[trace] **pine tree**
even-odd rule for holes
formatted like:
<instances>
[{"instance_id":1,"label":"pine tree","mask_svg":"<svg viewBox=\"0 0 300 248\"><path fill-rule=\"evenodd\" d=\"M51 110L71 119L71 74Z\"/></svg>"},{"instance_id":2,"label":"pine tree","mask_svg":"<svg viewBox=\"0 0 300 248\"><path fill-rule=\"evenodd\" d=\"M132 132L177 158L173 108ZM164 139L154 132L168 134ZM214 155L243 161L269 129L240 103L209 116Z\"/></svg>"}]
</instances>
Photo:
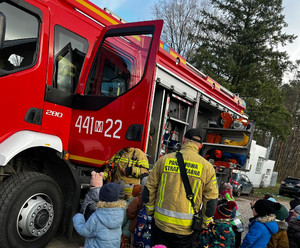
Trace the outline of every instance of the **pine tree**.
<instances>
[{"instance_id":1,"label":"pine tree","mask_svg":"<svg viewBox=\"0 0 300 248\"><path fill-rule=\"evenodd\" d=\"M196 55L192 60L195 66L214 78L220 83L229 88L233 92L237 92L247 103L247 111L251 119L256 119L256 127L264 132L269 131L274 135L286 138L289 134L291 122L291 116L284 106L284 99L281 93L280 88L285 70L289 68L290 63L287 53L278 50L279 45L283 46L289 42L293 42L296 36L283 33L282 29L287 26L282 13L282 0L211 0L212 4L217 10L218 15L203 11L205 18L200 22L203 32L198 37L200 45Z\"/></svg>"}]
</instances>

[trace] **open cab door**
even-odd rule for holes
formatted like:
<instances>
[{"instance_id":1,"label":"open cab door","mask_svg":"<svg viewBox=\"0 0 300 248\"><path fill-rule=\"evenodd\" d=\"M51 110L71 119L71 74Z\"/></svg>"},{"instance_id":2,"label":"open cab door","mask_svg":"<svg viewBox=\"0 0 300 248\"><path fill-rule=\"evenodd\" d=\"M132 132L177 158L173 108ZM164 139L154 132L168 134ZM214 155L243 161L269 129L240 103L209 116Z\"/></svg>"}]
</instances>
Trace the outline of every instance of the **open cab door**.
<instances>
[{"instance_id":1,"label":"open cab door","mask_svg":"<svg viewBox=\"0 0 300 248\"><path fill-rule=\"evenodd\" d=\"M154 85L154 76L156 56L158 50L163 22L160 20L156 21L152 21L115 25L104 28L96 44L89 63L86 67L73 102L73 108L69 147L70 159L83 163L100 166L119 150L125 147L136 147L142 149L146 146L146 142Z\"/></svg>"}]
</instances>

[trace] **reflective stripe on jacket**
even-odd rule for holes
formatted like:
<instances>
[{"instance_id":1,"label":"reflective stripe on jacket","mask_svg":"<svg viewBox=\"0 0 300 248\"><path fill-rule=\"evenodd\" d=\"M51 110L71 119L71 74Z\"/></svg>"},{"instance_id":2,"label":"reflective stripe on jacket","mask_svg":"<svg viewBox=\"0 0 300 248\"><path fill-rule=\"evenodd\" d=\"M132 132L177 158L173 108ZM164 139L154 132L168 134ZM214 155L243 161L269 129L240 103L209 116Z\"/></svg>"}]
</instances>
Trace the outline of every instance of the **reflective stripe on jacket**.
<instances>
[{"instance_id":1,"label":"reflective stripe on jacket","mask_svg":"<svg viewBox=\"0 0 300 248\"><path fill-rule=\"evenodd\" d=\"M191 225L194 212L190 202L186 197L185 189L181 177L176 157L176 153L172 153L164 156L158 160L149 176L145 185L149 191L149 202L145 203L149 215L154 214L155 223L162 231L184 235L188 235L192 233ZM206 160L198 154L198 148L196 144L192 142L188 142L182 146L181 152L183 156L189 180L194 195L194 202L198 211L203 202L202 214L206 221L211 219L211 216L205 216L204 214L206 210L206 202L209 200L218 198L218 190L214 167Z\"/></svg>"},{"instance_id":2,"label":"reflective stripe on jacket","mask_svg":"<svg viewBox=\"0 0 300 248\"><path fill-rule=\"evenodd\" d=\"M142 174L149 173L149 165L148 160L144 152L137 148L128 148L122 150L113 156L107 163L108 167L104 170L105 180L108 176L110 170L109 165L113 163L114 165L114 172L112 176L112 181L116 181L123 180L125 184L140 184L140 177ZM132 173L128 177L122 174L122 170L129 167L132 167Z\"/></svg>"}]
</instances>

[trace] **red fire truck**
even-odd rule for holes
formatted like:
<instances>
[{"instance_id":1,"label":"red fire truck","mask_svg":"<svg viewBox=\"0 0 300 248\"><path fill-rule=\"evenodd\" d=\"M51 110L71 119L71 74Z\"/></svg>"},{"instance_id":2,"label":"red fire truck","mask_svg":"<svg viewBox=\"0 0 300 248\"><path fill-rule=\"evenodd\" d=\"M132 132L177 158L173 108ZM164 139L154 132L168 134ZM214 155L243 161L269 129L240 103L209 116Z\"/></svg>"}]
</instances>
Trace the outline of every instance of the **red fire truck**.
<instances>
[{"instance_id":1,"label":"red fire truck","mask_svg":"<svg viewBox=\"0 0 300 248\"><path fill-rule=\"evenodd\" d=\"M244 101L192 66L182 57L160 41L160 36L163 23L161 20L135 23L124 23L110 15L87 0L0 0L0 111L2 115L0 129L0 245L5 248L16 247L45 247L60 226L61 231L70 236L72 232L72 217L78 209L82 190L88 182L92 170L101 171L103 165L111 156L124 147L136 147L142 149L148 155L150 164L154 163L160 156L177 148L186 130L192 127L201 128L205 142L207 135L216 135L221 137L218 142L204 143L203 155L214 147L247 156L250 142L241 146L232 146L221 144L224 139L240 139L246 132L251 140L251 129L224 129L227 119L220 119L221 113L226 113L234 120L247 120Z\"/></svg>"}]
</instances>

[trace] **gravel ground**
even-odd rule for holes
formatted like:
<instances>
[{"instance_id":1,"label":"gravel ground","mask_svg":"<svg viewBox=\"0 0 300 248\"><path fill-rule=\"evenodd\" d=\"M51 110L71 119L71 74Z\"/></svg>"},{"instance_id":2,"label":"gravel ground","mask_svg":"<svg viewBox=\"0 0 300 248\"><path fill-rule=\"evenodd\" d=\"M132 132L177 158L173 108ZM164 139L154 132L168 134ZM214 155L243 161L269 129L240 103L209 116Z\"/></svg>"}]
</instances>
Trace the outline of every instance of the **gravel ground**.
<instances>
[{"instance_id":1,"label":"gravel ground","mask_svg":"<svg viewBox=\"0 0 300 248\"><path fill-rule=\"evenodd\" d=\"M250 202L253 201L258 200L259 198L244 196L240 196L242 197L235 197L236 202L238 206L238 211L241 215L243 222L244 222L245 230L242 235L243 239L244 237L248 231L249 218L253 217L252 211L250 207ZM289 209L289 202L276 199L277 201L278 202L282 204L288 209Z\"/></svg>"}]
</instances>

